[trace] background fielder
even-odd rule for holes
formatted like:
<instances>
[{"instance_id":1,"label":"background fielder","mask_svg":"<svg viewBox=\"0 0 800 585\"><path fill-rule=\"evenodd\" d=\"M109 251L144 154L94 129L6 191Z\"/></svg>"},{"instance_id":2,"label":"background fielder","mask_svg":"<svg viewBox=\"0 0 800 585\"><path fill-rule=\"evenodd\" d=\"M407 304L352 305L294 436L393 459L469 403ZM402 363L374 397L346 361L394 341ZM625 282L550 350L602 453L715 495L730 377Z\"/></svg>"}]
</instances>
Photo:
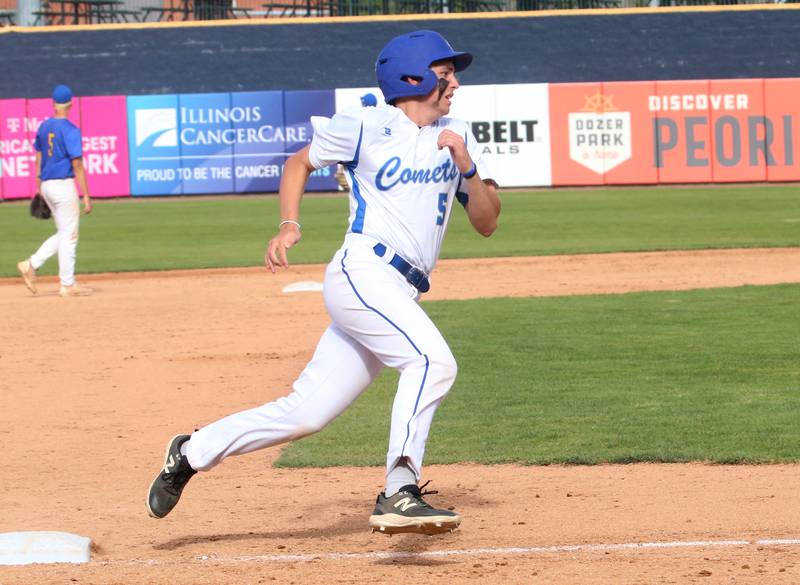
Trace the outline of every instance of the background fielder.
<instances>
[{"instance_id":1,"label":"background fielder","mask_svg":"<svg viewBox=\"0 0 800 585\"><path fill-rule=\"evenodd\" d=\"M28 289L36 295L36 271L53 255L58 255L60 287L58 292L62 296L80 296L90 294L91 290L81 286L75 282L75 266L80 217L77 184L83 194L84 213L91 213L92 207L82 156L82 139L80 130L68 118L72 103L72 92L67 85L57 85L53 91L54 116L44 121L37 131L34 146L36 153L36 191L41 193L52 212L57 232L45 241L31 257L18 263L17 267Z\"/></svg>"},{"instance_id":2,"label":"background fielder","mask_svg":"<svg viewBox=\"0 0 800 585\"><path fill-rule=\"evenodd\" d=\"M435 31L419 31L394 38L381 51L376 64L378 83L390 108L354 108L328 118L312 118L314 136L311 144L288 159L280 185L281 218L278 234L269 242L265 261L271 270L288 266L287 250L300 241L299 207L306 182L312 171L342 161L351 187L349 226L344 242L326 269L323 296L332 322L317 345L314 356L295 382L291 394L272 403L228 416L189 435L177 435L168 444L164 467L152 483L147 503L151 516L162 518L174 508L188 480L199 470L207 471L229 457L296 439L322 429L352 403L386 365L400 371L400 378L392 410L385 489L378 497L369 524L384 533L411 532L433 534L454 529L462 521L457 513L428 506L419 485L426 441L435 410L454 382L457 364L444 338L416 301L430 286L429 275L436 263L455 197L461 201L475 230L487 237L492 234L501 208L495 185L466 122L445 117L459 83L455 74L469 66L472 55L456 51Z\"/></svg>"}]
</instances>

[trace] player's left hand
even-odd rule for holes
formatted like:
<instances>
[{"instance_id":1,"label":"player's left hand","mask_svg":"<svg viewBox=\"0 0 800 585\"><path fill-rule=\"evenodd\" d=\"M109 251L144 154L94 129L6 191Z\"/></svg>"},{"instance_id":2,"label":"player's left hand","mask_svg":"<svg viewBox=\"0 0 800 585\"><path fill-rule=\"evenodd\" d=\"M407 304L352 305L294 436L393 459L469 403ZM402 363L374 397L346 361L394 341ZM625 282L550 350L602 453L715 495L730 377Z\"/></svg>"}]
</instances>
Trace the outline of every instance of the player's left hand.
<instances>
[{"instance_id":1,"label":"player's left hand","mask_svg":"<svg viewBox=\"0 0 800 585\"><path fill-rule=\"evenodd\" d=\"M91 213L93 208L91 201L89 198L84 198L83 203L84 203L83 212L84 215L87 215Z\"/></svg>"},{"instance_id":2,"label":"player's left hand","mask_svg":"<svg viewBox=\"0 0 800 585\"><path fill-rule=\"evenodd\" d=\"M440 134L437 143L438 149L448 148L454 163L462 174L468 172L471 168L473 162L467 150L463 137L448 129L444 129Z\"/></svg>"},{"instance_id":3,"label":"player's left hand","mask_svg":"<svg viewBox=\"0 0 800 585\"><path fill-rule=\"evenodd\" d=\"M300 241L301 237L300 229L296 226L292 224L286 224L280 228L279 233L269 241L265 257L265 265L272 273L276 273L276 268L278 265L287 269L289 265L286 251Z\"/></svg>"}]
</instances>

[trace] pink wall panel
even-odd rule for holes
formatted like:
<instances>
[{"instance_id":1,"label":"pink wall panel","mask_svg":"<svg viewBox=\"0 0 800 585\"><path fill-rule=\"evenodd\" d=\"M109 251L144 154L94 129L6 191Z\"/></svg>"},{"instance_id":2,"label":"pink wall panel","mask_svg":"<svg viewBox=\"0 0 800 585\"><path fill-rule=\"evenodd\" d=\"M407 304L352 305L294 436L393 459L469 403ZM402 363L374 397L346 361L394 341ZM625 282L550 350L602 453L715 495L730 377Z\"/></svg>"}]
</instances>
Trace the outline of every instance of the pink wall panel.
<instances>
[{"instance_id":1,"label":"pink wall panel","mask_svg":"<svg viewBox=\"0 0 800 585\"><path fill-rule=\"evenodd\" d=\"M89 187L92 197L106 197L129 196L130 192L126 100L125 96L105 96L103 97L86 97L81 99L81 110L84 162L88 177Z\"/></svg>"}]
</instances>

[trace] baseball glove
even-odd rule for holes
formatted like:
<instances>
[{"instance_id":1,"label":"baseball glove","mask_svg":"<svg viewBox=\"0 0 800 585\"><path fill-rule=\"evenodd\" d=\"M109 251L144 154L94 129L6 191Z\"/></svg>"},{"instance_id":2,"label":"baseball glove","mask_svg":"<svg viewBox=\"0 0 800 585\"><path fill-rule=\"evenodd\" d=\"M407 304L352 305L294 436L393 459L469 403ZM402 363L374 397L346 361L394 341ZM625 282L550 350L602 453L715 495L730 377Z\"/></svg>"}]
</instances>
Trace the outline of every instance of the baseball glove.
<instances>
[{"instance_id":1,"label":"baseball glove","mask_svg":"<svg viewBox=\"0 0 800 585\"><path fill-rule=\"evenodd\" d=\"M50 218L52 214L50 209L47 203L41 195L41 194L37 192L30 202L30 214L32 217L45 220Z\"/></svg>"}]
</instances>

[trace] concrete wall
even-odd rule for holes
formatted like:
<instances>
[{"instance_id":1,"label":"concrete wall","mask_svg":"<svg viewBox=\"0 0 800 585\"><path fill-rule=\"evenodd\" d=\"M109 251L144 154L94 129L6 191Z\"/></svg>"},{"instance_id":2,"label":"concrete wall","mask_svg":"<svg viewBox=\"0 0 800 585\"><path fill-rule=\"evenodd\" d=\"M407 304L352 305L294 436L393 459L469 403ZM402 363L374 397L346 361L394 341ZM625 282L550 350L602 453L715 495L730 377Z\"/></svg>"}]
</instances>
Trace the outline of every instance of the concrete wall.
<instances>
[{"instance_id":1,"label":"concrete wall","mask_svg":"<svg viewBox=\"0 0 800 585\"><path fill-rule=\"evenodd\" d=\"M373 21L233 25L137 28L69 31L29 29L0 33L0 98L46 97L55 83L68 82L79 95L147 94L230 91L320 89L374 85L374 58L389 37L418 28L431 28L442 32L458 50L473 51L476 60L460 79L466 84L732 78L800 77L800 11L789 7L782 9L664 12L656 10L629 14L597 14L576 11L568 16L544 16L532 13L497 19Z\"/></svg>"}]
</instances>

